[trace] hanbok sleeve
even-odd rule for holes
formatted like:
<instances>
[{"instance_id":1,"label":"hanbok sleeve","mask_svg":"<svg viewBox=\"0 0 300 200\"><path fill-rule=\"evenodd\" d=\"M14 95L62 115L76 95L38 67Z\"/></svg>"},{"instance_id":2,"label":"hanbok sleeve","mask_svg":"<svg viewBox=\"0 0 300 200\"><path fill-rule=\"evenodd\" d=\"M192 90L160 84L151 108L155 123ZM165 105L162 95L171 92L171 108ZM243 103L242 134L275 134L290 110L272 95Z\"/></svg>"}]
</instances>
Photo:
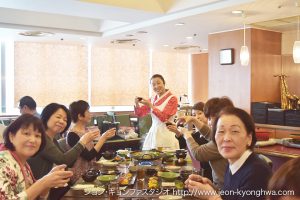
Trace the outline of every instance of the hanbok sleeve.
<instances>
[{"instance_id":1,"label":"hanbok sleeve","mask_svg":"<svg viewBox=\"0 0 300 200\"><path fill-rule=\"evenodd\" d=\"M142 105L144 106L136 107L135 105L134 109L135 115L139 116L137 117L142 117L146 115L150 112L150 108L148 106Z\"/></svg>"},{"instance_id":2,"label":"hanbok sleeve","mask_svg":"<svg viewBox=\"0 0 300 200\"><path fill-rule=\"evenodd\" d=\"M176 97L174 95L168 102L164 109L161 111L157 108L154 107L152 111L153 114L157 116L160 120L160 121L164 122L168 120L171 116L175 115L177 111L178 101Z\"/></svg>"},{"instance_id":3,"label":"hanbok sleeve","mask_svg":"<svg viewBox=\"0 0 300 200\"><path fill-rule=\"evenodd\" d=\"M21 175L22 174L18 174L17 170L10 165L10 161L9 159L5 157L1 157L0 160L0 187L1 185L0 192L0 199L3 200L26 200L27 198L27 194L25 191L25 184L22 184L19 179Z\"/></svg>"}]
</instances>

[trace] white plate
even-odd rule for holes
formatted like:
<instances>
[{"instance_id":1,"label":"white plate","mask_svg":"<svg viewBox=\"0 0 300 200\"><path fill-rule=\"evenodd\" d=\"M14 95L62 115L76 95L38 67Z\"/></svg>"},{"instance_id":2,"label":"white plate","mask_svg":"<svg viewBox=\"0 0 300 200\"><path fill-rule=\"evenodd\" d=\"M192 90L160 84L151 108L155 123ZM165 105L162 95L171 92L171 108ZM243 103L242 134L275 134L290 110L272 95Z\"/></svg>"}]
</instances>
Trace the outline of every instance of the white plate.
<instances>
[{"instance_id":1,"label":"white plate","mask_svg":"<svg viewBox=\"0 0 300 200\"><path fill-rule=\"evenodd\" d=\"M164 196L159 196L159 199L166 200L177 200L182 199L182 196L178 196L168 195L162 195Z\"/></svg>"},{"instance_id":2,"label":"white plate","mask_svg":"<svg viewBox=\"0 0 300 200\"><path fill-rule=\"evenodd\" d=\"M100 195L104 193L105 191L105 189L100 187L95 187L91 188L85 188L84 191L85 193L92 194L97 193L95 194Z\"/></svg>"},{"instance_id":3,"label":"white plate","mask_svg":"<svg viewBox=\"0 0 300 200\"><path fill-rule=\"evenodd\" d=\"M182 168L179 166L165 166L165 169L170 171L177 172Z\"/></svg>"},{"instance_id":4,"label":"white plate","mask_svg":"<svg viewBox=\"0 0 300 200\"><path fill-rule=\"evenodd\" d=\"M73 190L83 190L89 188L94 188L94 185L92 184L77 184L71 187Z\"/></svg>"}]
</instances>

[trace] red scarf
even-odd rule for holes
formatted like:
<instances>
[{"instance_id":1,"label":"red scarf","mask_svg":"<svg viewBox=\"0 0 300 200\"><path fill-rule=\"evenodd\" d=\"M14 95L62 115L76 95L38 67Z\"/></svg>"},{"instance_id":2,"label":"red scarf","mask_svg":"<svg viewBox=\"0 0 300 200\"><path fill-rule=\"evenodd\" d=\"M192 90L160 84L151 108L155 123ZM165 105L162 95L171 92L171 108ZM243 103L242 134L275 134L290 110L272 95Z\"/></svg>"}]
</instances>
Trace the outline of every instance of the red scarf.
<instances>
[{"instance_id":1,"label":"red scarf","mask_svg":"<svg viewBox=\"0 0 300 200\"><path fill-rule=\"evenodd\" d=\"M26 188L28 188L30 185L30 181L27 176L26 169L27 171L27 173L28 171L34 183L36 181L34 177L30 167L26 161L25 165L22 164L19 158L15 152L16 151L12 151L6 148L3 143L1 144L0 145L0 151L6 151L6 150L10 152L10 153L19 165L25 181Z\"/></svg>"}]
</instances>

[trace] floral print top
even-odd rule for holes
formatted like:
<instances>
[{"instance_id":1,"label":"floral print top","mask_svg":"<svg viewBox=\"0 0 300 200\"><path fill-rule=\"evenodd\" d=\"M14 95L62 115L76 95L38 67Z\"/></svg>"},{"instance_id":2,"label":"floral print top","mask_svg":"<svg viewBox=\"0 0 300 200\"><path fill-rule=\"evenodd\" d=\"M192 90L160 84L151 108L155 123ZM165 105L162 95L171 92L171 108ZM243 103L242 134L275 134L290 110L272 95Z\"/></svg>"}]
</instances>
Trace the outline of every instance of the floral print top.
<instances>
[{"instance_id":1,"label":"floral print top","mask_svg":"<svg viewBox=\"0 0 300 200\"><path fill-rule=\"evenodd\" d=\"M25 191L29 186L33 184L33 181L29 171L25 168L25 173L27 181L27 188L26 185L25 179L20 166L10 152L10 151L6 150L4 151L0 151L0 187L1 185L0 192L0 200L27 200L27 194Z\"/></svg>"}]
</instances>

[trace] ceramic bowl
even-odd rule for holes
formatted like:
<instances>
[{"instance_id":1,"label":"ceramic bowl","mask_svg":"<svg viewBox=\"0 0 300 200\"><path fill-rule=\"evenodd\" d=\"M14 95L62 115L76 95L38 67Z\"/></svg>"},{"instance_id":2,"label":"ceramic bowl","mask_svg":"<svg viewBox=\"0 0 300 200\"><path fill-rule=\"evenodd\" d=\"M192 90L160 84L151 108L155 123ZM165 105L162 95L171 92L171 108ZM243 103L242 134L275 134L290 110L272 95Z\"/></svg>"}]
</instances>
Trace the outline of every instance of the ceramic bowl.
<instances>
[{"instance_id":1,"label":"ceramic bowl","mask_svg":"<svg viewBox=\"0 0 300 200\"><path fill-rule=\"evenodd\" d=\"M95 170L88 170L82 175L82 179L86 182L92 182L96 179L99 174L99 171Z\"/></svg>"}]
</instances>

